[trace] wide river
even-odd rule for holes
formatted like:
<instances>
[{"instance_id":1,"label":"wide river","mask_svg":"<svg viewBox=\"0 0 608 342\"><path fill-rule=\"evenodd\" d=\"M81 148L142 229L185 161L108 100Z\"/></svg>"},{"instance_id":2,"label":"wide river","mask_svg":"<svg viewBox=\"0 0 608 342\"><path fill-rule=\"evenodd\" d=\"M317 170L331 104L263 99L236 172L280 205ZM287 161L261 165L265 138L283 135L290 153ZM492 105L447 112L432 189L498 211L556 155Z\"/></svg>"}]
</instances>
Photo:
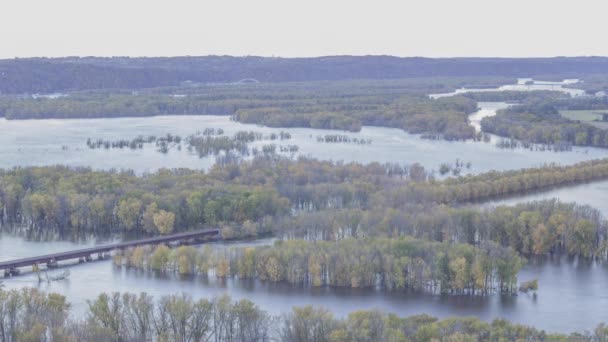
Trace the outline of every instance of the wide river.
<instances>
[{"instance_id":1,"label":"wide river","mask_svg":"<svg viewBox=\"0 0 608 342\"><path fill-rule=\"evenodd\" d=\"M571 164L586 160L608 157L608 150L592 148L576 148L569 152L533 151L522 149L501 149L495 146L495 138L490 142L427 140L399 129L366 126L358 133L302 128L276 129L231 121L228 116L159 116L155 117L102 119L12 120L0 119L0 168L9 168L19 166L65 165L90 167L94 169L134 169L137 173L152 172L160 168L186 168L207 169L215 163L215 157L200 158L183 147L181 151L175 148L164 154L156 151L156 146L150 145L139 150L121 149L89 149L86 144L87 138L109 140L132 139L138 136L176 134L185 137L205 128L222 128L227 136L243 130L260 132L266 135L283 131L291 133L293 139L273 142L278 145L299 145L299 154L325 160L368 162L395 162L407 165L417 162L431 170L437 170L442 163L454 163L458 160L471 163L471 169L463 169L464 173L478 173L493 170L517 169L542 165L548 163ZM362 145L351 143L318 143L317 137L326 134L340 134L361 139L371 139L371 144ZM497 109L506 107L501 103L479 103L480 110L471 115L471 123L476 127L482 117L494 115ZM258 141L251 146L257 146L272 143L268 141Z\"/></svg>"},{"instance_id":2,"label":"wide river","mask_svg":"<svg viewBox=\"0 0 608 342\"><path fill-rule=\"evenodd\" d=\"M132 169L139 173L152 172L158 169L183 167L207 169L214 164L214 158L200 158L185 150L174 149L163 155L150 146L141 150L90 150L86 145L86 139L131 139L137 136L178 134L184 137L206 128L223 128L228 136L243 129L265 133L288 131L293 138L276 144L299 146L299 154L327 160L370 162L397 162L403 164L419 163L430 169L437 169L442 162L471 161L472 167L464 172L476 173L538 166L548 163L570 164L591 159L608 157L608 150L589 148L576 148L570 152L559 152L499 149L495 146L496 136L489 142L449 142L437 140L426 140L398 129L367 127L356 133L298 128L290 129L277 129L237 123L224 116L161 116L157 117L74 120L32 120L10 121L0 118L0 167L66 164L101 169ZM3 280L7 289L32 286L65 294L79 312L86 308L86 302L104 291L145 291L156 296L183 291L197 297L209 298L226 292L235 298L248 298L273 314L287 313L293 306L312 305L324 306L341 317L354 310L375 308L403 315L426 313L440 317L459 316L475 316L485 320L504 318L556 332L567 332L593 329L598 323L608 320L608 296L605 289L608 282L608 266L592 262L573 260L563 257L530 260L520 273L519 280L539 279L538 296L524 295L506 297L495 295L485 297L441 296L430 294L325 288L294 288L287 285L235 280L220 281L212 277L181 278L173 276L158 276L143 272L115 268L110 261L101 261L72 267L69 279L50 283L39 283L35 275L31 274ZM523 201L557 197L564 201L574 201L596 207L608 216L608 181L582 185L497 201L489 204L514 203ZM80 248L94 243L80 244L65 242L36 242L6 234L0 234L0 261ZM317 143L317 135L344 134L354 138L372 139L369 145ZM479 130L479 121L505 107L505 103L479 103L480 110L470 116L470 123ZM504 88L516 90L554 89L567 91L561 86L571 82L526 84L522 79L519 84ZM266 239L242 244L270 244L272 240ZM226 248L225 244L215 243L216 248ZM257 146L270 142L256 142ZM437 97L454 94L438 94Z\"/></svg>"}]
</instances>

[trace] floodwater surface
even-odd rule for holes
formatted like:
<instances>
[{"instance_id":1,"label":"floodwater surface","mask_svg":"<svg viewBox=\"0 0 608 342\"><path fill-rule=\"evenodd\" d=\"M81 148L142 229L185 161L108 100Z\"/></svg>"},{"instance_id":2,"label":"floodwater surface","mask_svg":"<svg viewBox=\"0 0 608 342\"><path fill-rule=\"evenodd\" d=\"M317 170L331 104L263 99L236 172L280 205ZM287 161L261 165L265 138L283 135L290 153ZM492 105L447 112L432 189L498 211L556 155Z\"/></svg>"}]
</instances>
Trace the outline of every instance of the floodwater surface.
<instances>
[{"instance_id":1,"label":"floodwater surface","mask_svg":"<svg viewBox=\"0 0 608 342\"><path fill-rule=\"evenodd\" d=\"M257 141L250 146L259 148L264 144L289 145L299 145L299 152L294 156L301 155L326 160L367 163L374 162L388 162L409 165L418 162L430 170L437 170L442 163L471 162L471 168L462 171L473 174L495 170L504 170L540 166L547 163L572 164L585 160L608 157L608 150L592 148L576 148L567 152L533 151L522 149L501 149L495 146L496 138L489 142L429 140L423 139L418 135L409 134L400 129L366 126L358 133L304 128L277 129L235 122L226 116L158 116L156 117L97 119L0 120L0 168L7 168L29 166L65 165L107 170L112 169L131 169L139 174L156 171L161 168L180 168L207 169L215 163L215 156L200 158L194 153L187 150L184 142L181 151L174 148L165 154L158 152L153 144L137 150L126 149L90 149L86 144L87 138L109 140L132 139L138 136L177 134L183 138L206 128L222 128L228 136L242 130L260 132L266 135L283 131L291 133L292 139L280 141ZM353 138L371 140L371 144L360 145L353 143L322 143L317 141L317 137L327 134L341 134ZM478 126L481 117L492 115L505 105L498 103L480 103L480 111L472 115L471 123Z\"/></svg>"},{"instance_id":2,"label":"floodwater surface","mask_svg":"<svg viewBox=\"0 0 608 342\"><path fill-rule=\"evenodd\" d=\"M495 146L497 137L493 136L490 142L426 140L398 129L366 126L358 133L300 128L278 129L242 124L232 121L226 116L160 116L138 118L0 121L0 168L62 164L100 169L131 169L138 173L154 172L160 168L181 168L207 169L215 163L214 157L200 158L184 148L161 154L152 146L140 150L100 149L90 150L85 143L88 138L109 140L132 139L138 136L177 134L184 137L207 128L223 128L227 136L243 130L267 133L285 131L291 133L292 140L273 142L279 145L299 145L299 154L325 160L368 162L394 162L407 165L417 162L434 171L443 163L470 162L472 166L462 172L469 173L526 168L551 163L567 165L586 160L608 157L608 150L589 148L576 148L568 152L534 151L523 149L500 149ZM77 313L86 310L88 302L104 291L144 291L156 297L173 293L185 292L196 298L210 298L222 294L230 294L234 299L248 298L272 314L278 315L289 312L293 306L313 305L326 307L339 317L356 310L377 309L405 316L424 313L440 317L461 316L475 316L487 321L503 318L555 332L591 330L599 323L608 319L608 296L605 289L608 282L608 270L604 264L556 256L532 259L519 273L519 281L539 279L538 295L524 294L516 296L443 296L423 293L366 289L312 288L234 279L220 280L213 277L180 277L172 275L157 275L147 272L116 267L109 261L98 261L74 266L68 279L47 283L31 273L3 280L6 288L36 287L66 295ZM608 181L581 185L495 201L489 204L511 204L525 201L551 198L591 205L608 215ZM35 242L4 233L0 237L0 261L83 248L94 243ZM527 83L528 79L521 79L517 85L503 86L497 90L559 90L579 97L581 91L562 87L577 81ZM479 110L469 117L470 123L479 131L481 118L494 115L508 104L500 103L479 103ZM370 145L318 143L317 135L343 134L353 138L372 140ZM235 245L260 245L272 243L273 239L264 239ZM449 94L437 94L432 97L449 96L471 90L461 89ZM214 243L214 248L225 248L236 244ZM251 145L258 147L271 142L257 142ZM58 274L64 270L59 269L49 272Z\"/></svg>"},{"instance_id":3,"label":"floodwater surface","mask_svg":"<svg viewBox=\"0 0 608 342\"><path fill-rule=\"evenodd\" d=\"M88 300L93 300L100 292L146 292L156 297L169 294L184 292L196 298L212 298L226 293L236 299L248 298L273 315L288 313L292 307L310 305L325 307L341 318L354 310L377 309L406 316L424 313L444 318L454 316L474 316L487 321L503 318L554 332L568 332L590 330L608 317L608 297L604 288L608 282L608 271L605 265L563 257L532 259L519 274L520 281L539 279L539 290L537 296L522 294L515 296L492 295L475 297L471 296L445 296L415 292L357 289L296 287L286 284L234 279L222 280L209 276L180 277L175 275L158 275L151 272L115 267L110 260L82 264L69 268L70 275L67 280L40 283L36 275L31 273L3 280L6 288L35 287L45 291L61 293L74 305L74 311L78 313L86 310ZM0 237L0 261L81 248L92 244L77 244L66 242L34 242L3 233ZM214 248L225 248L229 246L263 245L272 243L272 238L234 244L214 243ZM50 270L50 275L62 273L65 269Z\"/></svg>"}]
</instances>

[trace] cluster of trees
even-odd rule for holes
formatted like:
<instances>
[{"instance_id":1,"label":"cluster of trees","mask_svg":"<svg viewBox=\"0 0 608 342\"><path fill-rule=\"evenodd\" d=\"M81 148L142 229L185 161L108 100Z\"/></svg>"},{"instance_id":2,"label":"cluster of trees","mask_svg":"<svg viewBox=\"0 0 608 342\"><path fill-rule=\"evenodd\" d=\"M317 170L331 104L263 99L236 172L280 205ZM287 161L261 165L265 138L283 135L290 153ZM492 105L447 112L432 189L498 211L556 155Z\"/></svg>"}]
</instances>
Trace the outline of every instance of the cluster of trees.
<instances>
[{"instance_id":1,"label":"cluster of trees","mask_svg":"<svg viewBox=\"0 0 608 342\"><path fill-rule=\"evenodd\" d=\"M463 97L450 97L432 101L426 94L420 94L420 87L433 91L424 80L417 85L411 81L387 81L379 82L361 81L305 83L285 84L281 90L275 84L248 86L209 86L145 91L135 93L122 91L73 93L60 98L32 98L0 97L0 115L10 119L81 118L168 115L230 115L240 122L260 124L272 127L305 127L359 131L362 125L369 125L401 128L411 133L418 133L450 140L474 138L474 129L467 123L467 114L477 110L476 101ZM178 96L173 92L186 92Z\"/></svg>"},{"instance_id":2,"label":"cluster of trees","mask_svg":"<svg viewBox=\"0 0 608 342\"><path fill-rule=\"evenodd\" d=\"M589 96L587 97L578 97L574 98L562 99L558 101L553 101L552 104L558 108L562 110L604 110L608 109L608 97L604 96L594 97L596 96Z\"/></svg>"},{"instance_id":3,"label":"cluster of trees","mask_svg":"<svg viewBox=\"0 0 608 342\"><path fill-rule=\"evenodd\" d=\"M43 336L51 335L51 340L55 341L54 337L64 336L65 331L69 323L70 305L64 296L52 293L48 294L44 293L32 288L24 288L20 290L15 290L5 291L0 286L0 342L8 342L29 341L33 342L44 341L50 340Z\"/></svg>"},{"instance_id":4,"label":"cluster of trees","mask_svg":"<svg viewBox=\"0 0 608 342\"><path fill-rule=\"evenodd\" d=\"M106 94L72 94L68 96L54 99L44 98L14 98L6 97L0 98L0 106L6 119L85 118L140 117L145 116L170 115L230 115L238 108L249 106L259 106L258 101L238 98L233 98L214 100L202 95L196 96L178 97L162 94Z\"/></svg>"},{"instance_id":5,"label":"cluster of trees","mask_svg":"<svg viewBox=\"0 0 608 342\"><path fill-rule=\"evenodd\" d=\"M608 225L598 211L587 206L561 203L555 200L542 201L509 206L490 207L482 209L475 207L451 207L443 205L408 205L397 209L379 207L369 210L352 209L328 210L301 214L297 216L284 218L275 222L273 230L289 239L323 240L332 241L353 238L380 237L395 238L408 236L429 241L456 243L465 243L475 246L490 242L513 249L524 255L540 255L548 253L565 253L587 257L608 258Z\"/></svg>"},{"instance_id":6,"label":"cluster of trees","mask_svg":"<svg viewBox=\"0 0 608 342\"><path fill-rule=\"evenodd\" d=\"M172 145L179 145L182 140L181 136L168 133L166 136L157 137L152 135L147 137L141 136L142 135L130 140L120 139L122 140L108 140L98 139L96 140L88 138L86 142L87 146L91 149L101 148L110 149L118 148L119 149L127 148L134 149L142 149L145 144L150 144L155 143L158 148L162 151L167 150Z\"/></svg>"},{"instance_id":7,"label":"cluster of trees","mask_svg":"<svg viewBox=\"0 0 608 342\"><path fill-rule=\"evenodd\" d=\"M138 136L132 140L120 139L122 140L87 139L86 144L91 149L121 149L128 148L133 150L137 149L141 149L147 144L155 144L158 152L166 153L172 148L182 149L182 139L187 145L188 150L196 152L201 158L213 155L217 156L221 154L233 154L243 156L248 156L254 152L258 152L249 148L249 143L257 141L281 141L291 139L291 134L288 132L271 133L266 136L259 132L249 131L240 131L236 133L231 137L225 136L223 129L207 128L203 131L200 131L187 137L183 140L181 136L169 133L164 136ZM297 152L298 147L294 145L288 145L286 146L280 145L280 152ZM276 145L270 152L276 152Z\"/></svg>"},{"instance_id":8,"label":"cluster of trees","mask_svg":"<svg viewBox=\"0 0 608 342\"><path fill-rule=\"evenodd\" d=\"M322 136L317 136L317 142L326 143L352 143L362 145L367 144L371 144L372 140L371 139L357 138L352 138L346 135L328 134Z\"/></svg>"},{"instance_id":9,"label":"cluster of trees","mask_svg":"<svg viewBox=\"0 0 608 342\"><path fill-rule=\"evenodd\" d=\"M288 106L280 106L274 103L264 107L239 109L234 115L235 119L241 122L261 124L272 127L308 127L322 129L339 129L353 131L359 131L362 125L379 126L400 128L410 133L423 134L430 136L437 136L449 140L470 139L474 137L475 131L467 122L468 115L476 110L477 106L475 101L462 97L450 97L434 100L422 95L397 95L392 93L387 95L367 95L330 98L309 103L292 103Z\"/></svg>"},{"instance_id":10,"label":"cluster of trees","mask_svg":"<svg viewBox=\"0 0 608 342\"><path fill-rule=\"evenodd\" d=\"M69 233L146 232L152 234L206 227L221 227L226 238L273 231L281 232L285 219L298 219L301 214L319 211L336 216L340 215L339 209L361 210L383 217L389 208L408 215L430 211L437 205L461 205L469 202L486 200L493 197L543 189L556 186L608 178L608 161L601 160L585 162L570 166L549 166L516 171L494 172L479 175L437 180L419 165L338 163L304 158L293 160L275 155L257 156L250 160L217 165L208 172L182 169L162 170L152 174L137 176L130 172L94 171L84 168L52 167L31 167L0 171L0 222L5 226L25 226L35 231ZM369 227L379 227L369 222Z\"/></svg>"},{"instance_id":11,"label":"cluster of trees","mask_svg":"<svg viewBox=\"0 0 608 342\"><path fill-rule=\"evenodd\" d=\"M608 92L608 76L604 73L594 75L592 74L584 76L584 81L564 86L570 88L580 89L584 90L586 94L591 95L595 95L599 92Z\"/></svg>"},{"instance_id":12,"label":"cluster of trees","mask_svg":"<svg viewBox=\"0 0 608 342\"><path fill-rule=\"evenodd\" d=\"M291 134L283 131L279 133L272 133L266 136L259 132L249 131L240 131L236 133L231 137L225 136L221 134L213 134L213 132L219 132L219 130L202 131L202 134L194 134L186 138L189 150L194 150L201 157L205 157L211 155L217 155L221 153L237 153L242 156L246 156L250 155L249 143L266 140L274 141L279 140L287 140L291 139ZM272 150L267 152L276 152L276 146ZM294 149L287 147L287 152Z\"/></svg>"},{"instance_id":13,"label":"cluster of trees","mask_svg":"<svg viewBox=\"0 0 608 342\"><path fill-rule=\"evenodd\" d=\"M539 167L498 172L492 171L482 174L448 178L441 181L416 182L406 189L393 189L394 196L403 198L405 196L440 203L449 203L476 202L507 195L537 191L554 187L578 184L595 180L605 179L608 175L608 160L601 159L582 162L567 166L562 166L551 164Z\"/></svg>"},{"instance_id":14,"label":"cluster of trees","mask_svg":"<svg viewBox=\"0 0 608 342\"><path fill-rule=\"evenodd\" d=\"M442 163L439 168L438 170L440 175L443 176L451 172L453 176L458 176L461 172L464 167L466 167L466 169L470 169L472 165L471 161L464 163L466 162L459 160L461 159L456 159L455 163L453 165L450 163Z\"/></svg>"},{"instance_id":15,"label":"cluster of trees","mask_svg":"<svg viewBox=\"0 0 608 342\"><path fill-rule=\"evenodd\" d=\"M156 173L139 177L129 172L95 171L88 169L60 167L41 167L37 168L18 168L8 171L0 171L0 221L5 226L24 226L44 234L54 234L58 232L64 235L83 233L101 234L120 231L143 232L151 234L165 234L177 230L189 230L231 222L238 226L245 221L262 222L265 217L281 216L290 210L289 201L278 194L277 190L270 185L245 186L219 180L201 171L179 170L162 170Z\"/></svg>"},{"instance_id":16,"label":"cluster of trees","mask_svg":"<svg viewBox=\"0 0 608 342\"><path fill-rule=\"evenodd\" d=\"M284 282L296 285L349 287L354 288L377 287L392 289L412 289L433 292L479 295L495 292L512 293L517 291L517 274L524 262L514 250L491 243L485 243L477 247L467 244L440 243L408 238L360 238L335 241L317 241L295 240L279 241L273 246L234 249L229 251L213 251L209 248L198 250L192 247L181 247L171 251L163 244L154 249L143 247L129 251L125 256L116 258L117 263L135 267L163 271L171 270L183 274L197 274L207 275L211 269L217 277L237 276L241 278L257 278L265 281Z\"/></svg>"},{"instance_id":17,"label":"cluster of trees","mask_svg":"<svg viewBox=\"0 0 608 342\"><path fill-rule=\"evenodd\" d=\"M375 310L351 312L346 318L336 318L327 309L308 306L295 308L283 316L272 316L247 299L236 301L227 296L196 300L185 294L169 295L156 299L145 293L103 293L90 302L85 314L76 318L64 296L53 294L46 294L33 289L0 291L0 342L79 341L101 342L112 341L164 341L189 342L202 341L225 342L267 342L274 341L297 342L344 342L349 341L372 342L407 341L418 342L435 341L520 341L578 341L599 342L608 339L608 328L602 323L592 333L552 334L527 326L514 324L502 319L487 323L474 318L450 318L442 320L426 315L409 316L404 318Z\"/></svg>"},{"instance_id":18,"label":"cluster of trees","mask_svg":"<svg viewBox=\"0 0 608 342\"><path fill-rule=\"evenodd\" d=\"M585 122L570 120L560 115L558 103L571 103L571 100L558 102L539 100L501 110L499 110L496 116L484 118L481 122L482 131L496 134L502 136L517 139L529 143L556 145L572 145L602 147L608 147L608 131ZM580 101L576 99L575 103L581 104L587 100ZM571 107L579 107L577 104Z\"/></svg>"},{"instance_id":19,"label":"cluster of trees","mask_svg":"<svg viewBox=\"0 0 608 342\"><path fill-rule=\"evenodd\" d=\"M275 320L249 300L234 301L226 296L216 298L195 300L185 294L165 296L157 300L144 292L138 295L127 293L101 294L90 303L83 318L70 317L70 305L63 296L56 294L46 294L30 288L19 290L4 291L0 289L0 342L15 342L64 341L69 342L92 341L177 341L181 342L216 341L271 341L271 334Z\"/></svg>"}]
</instances>

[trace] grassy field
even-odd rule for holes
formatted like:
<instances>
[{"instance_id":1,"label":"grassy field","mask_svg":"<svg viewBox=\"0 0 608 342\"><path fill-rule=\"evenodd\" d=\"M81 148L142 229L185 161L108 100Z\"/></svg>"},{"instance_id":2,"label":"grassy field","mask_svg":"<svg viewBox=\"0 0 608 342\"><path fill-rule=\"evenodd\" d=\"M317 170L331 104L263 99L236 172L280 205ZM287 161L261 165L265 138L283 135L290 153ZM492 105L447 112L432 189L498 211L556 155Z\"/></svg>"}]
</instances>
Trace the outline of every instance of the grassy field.
<instances>
[{"instance_id":1,"label":"grassy field","mask_svg":"<svg viewBox=\"0 0 608 342\"><path fill-rule=\"evenodd\" d=\"M577 120L582 122L586 122L600 128L604 129L608 129L608 122L602 122L602 116L601 114L605 112L608 113L608 111L604 110L563 110L559 112L562 116L571 120Z\"/></svg>"}]
</instances>

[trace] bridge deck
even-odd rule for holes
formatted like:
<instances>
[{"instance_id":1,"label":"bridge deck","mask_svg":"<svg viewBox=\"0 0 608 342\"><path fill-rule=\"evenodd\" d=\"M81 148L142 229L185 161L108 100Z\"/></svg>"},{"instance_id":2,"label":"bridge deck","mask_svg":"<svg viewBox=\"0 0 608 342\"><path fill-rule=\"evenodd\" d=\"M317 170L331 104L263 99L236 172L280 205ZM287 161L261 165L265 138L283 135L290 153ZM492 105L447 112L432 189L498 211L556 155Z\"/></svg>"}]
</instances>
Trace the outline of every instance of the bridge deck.
<instances>
[{"instance_id":1,"label":"bridge deck","mask_svg":"<svg viewBox=\"0 0 608 342\"><path fill-rule=\"evenodd\" d=\"M109 252L115 250L145 245L151 245L192 239L218 235L220 231L217 229L201 230L203 231L181 233L138 240L124 242L97 246L76 250L20 259L8 261L0 262L0 270L5 269L10 269L38 264L48 263L54 261L61 261L85 257L95 254Z\"/></svg>"}]
</instances>

